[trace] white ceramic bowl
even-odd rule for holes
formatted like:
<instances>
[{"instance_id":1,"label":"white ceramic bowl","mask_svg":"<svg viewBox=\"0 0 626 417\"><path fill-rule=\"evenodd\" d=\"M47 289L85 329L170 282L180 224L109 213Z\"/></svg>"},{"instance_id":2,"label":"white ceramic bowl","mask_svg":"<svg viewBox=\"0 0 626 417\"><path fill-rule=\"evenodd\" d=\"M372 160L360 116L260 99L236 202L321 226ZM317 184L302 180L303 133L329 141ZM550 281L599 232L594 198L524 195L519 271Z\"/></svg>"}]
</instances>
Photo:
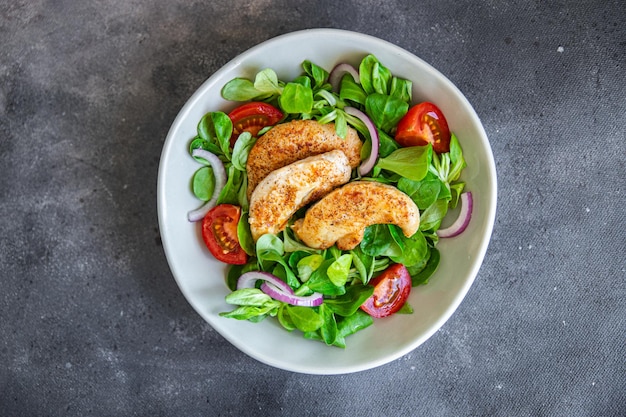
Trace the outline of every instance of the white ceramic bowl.
<instances>
[{"instance_id":1,"label":"white ceramic bowl","mask_svg":"<svg viewBox=\"0 0 626 417\"><path fill-rule=\"evenodd\" d=\"M287 34L265 42L236 57L204 82L178 114L165 141L158 174L158 211L160 231L166 256L173 274L183 294L195 310L217 331L240 350L263 363L290 371L313 374L340 374L365 370L388 363L414 350L436 332L456 310L475 279L485 254L494 224L496 201L496 173L492 153L483 127L473 108L463 95L446 77L414 55L390 43L367 35L334 29L312 29ZM228 111L235 105L221 98L220 91L225 83L235 77L253 77L260 69L272 67L284 81L300 75L302 61L309 60L329 70L341 61L357 64L367 53L372 53L397 76L412 80L414 101L432 101L440 107L461 143L468 166L462 176L474 198L474 213L468 228L458 237L440 240L441 264L429 284L413 288L409 301L414 310L413 315L398 315L376 320L374 325L347 338L347 347L343 349L304 339L299 332L287 332L273 319L258 324L219 317L219 313L233 309L223 299L229 292L225 283L225 267L210 255L202 242L198 225L187 222L186 213L199 205L190 189L190 179L198 166L188 155L188 143L195 135L198 121L206 112L219 110Z\"/></svg>"}]
</instances>

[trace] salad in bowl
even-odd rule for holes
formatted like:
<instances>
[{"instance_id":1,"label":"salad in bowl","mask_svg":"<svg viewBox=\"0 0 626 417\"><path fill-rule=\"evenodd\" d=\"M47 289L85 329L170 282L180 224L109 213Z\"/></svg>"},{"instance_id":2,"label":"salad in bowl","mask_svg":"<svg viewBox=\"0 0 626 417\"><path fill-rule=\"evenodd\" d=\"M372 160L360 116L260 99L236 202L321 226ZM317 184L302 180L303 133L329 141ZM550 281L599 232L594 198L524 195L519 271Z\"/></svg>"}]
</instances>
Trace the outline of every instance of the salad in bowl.
<instances>
[{"instance_id":1,"label":"salad in bowl","mask_svg":"<svg viewBox=\"0 0 626 417\"><path fill-rule=\"evenodd\" d=\"M417 347L447 320L468 290L484 257L495 215L495 168L484 130L469 103L450 82L424 62L396 46L369 36L343 31L322 29L298 32L270 40L237 57L210 78L186 104L171 129L164 148L159 175L159 218L166 254L176 280L189 302L214 328L243 351L267 364L298 372L332 374L363 370L391 361ZM322 47L328 38L333 38L333 48Z\"/></svg>"}]
</instances>

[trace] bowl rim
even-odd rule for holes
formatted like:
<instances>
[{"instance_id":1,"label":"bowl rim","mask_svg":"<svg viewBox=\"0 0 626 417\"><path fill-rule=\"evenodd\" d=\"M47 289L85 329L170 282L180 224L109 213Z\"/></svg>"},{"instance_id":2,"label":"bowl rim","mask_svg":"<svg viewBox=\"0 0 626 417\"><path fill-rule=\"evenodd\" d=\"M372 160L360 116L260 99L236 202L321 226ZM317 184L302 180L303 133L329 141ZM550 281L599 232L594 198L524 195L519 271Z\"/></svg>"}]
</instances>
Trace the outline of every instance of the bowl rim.
<instances>
[{"instance_id":1,"label":"bowl rim","mask_svg":"<svg viewBox=\"0 0 626 417\"><path fill-rule=\"evenodd\" d=\"M497 200L497 174L492 150L483 125L474 109L459 88L444 75L422 59L399 46L371 35L342 29L324 28L310 28L286 33L273 37L255 45L231 59L212 74L198 87L181 108L168 131L161 154L157 180L157 200L158 226L163 239L163 247L170 271L184 296L198 314L223 337L240 350L249 356L263 363L281 369L298 373L328 375L358 372L374 368L391 362L413 351L428 339L447 322L457 309L473 284L484 259L491 237L495 221ZM475 253L475 260L464 284L439 318L430 325L429 329L402 349L396 350L393 354L338 369L312 368L302 364L288 364L280 359L259 355L252 346L243 345L228 334L221 331L206 317L201 312L181 285L180 278L173 268L171 260L175 253L166 235L166 206L164 176L166 169L164 162L175 142L174 137L187 116L188 111L195 106L200 98L205 94L205 90L226 72L272 44L280 43L287 39L312 36L334 37L338 36L350 38L371 44L376 44L392 51L402 59L415 60L435 74L445 86L454 92L455 98L464 101L465 106L471 110L469 116L478 129L478 133L487 150L487 164L484 168L490 172L488 177L491 194L488 199L490 203L485 209L487 221L480 244Z\"/></svg>"}]
</instances>

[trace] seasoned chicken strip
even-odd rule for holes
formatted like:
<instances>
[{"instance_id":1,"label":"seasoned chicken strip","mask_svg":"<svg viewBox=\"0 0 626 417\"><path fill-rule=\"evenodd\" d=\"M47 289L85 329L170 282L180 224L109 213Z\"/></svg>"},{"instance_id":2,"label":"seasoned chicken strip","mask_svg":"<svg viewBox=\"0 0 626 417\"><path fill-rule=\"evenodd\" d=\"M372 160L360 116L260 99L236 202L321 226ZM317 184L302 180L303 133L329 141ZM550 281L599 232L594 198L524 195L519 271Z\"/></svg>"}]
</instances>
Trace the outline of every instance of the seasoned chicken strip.
<instances>
[{"instance_id":1,"label":"seasoned chicken strip","mask_svg":"<svg viewBox=\"0 0 626 417\"><path fill-rule=\"evenodd\" d=\"M312 206L307 212L304 218L294 222L293 229L296 235L309 247L319 249L330 248L335 242L340 250L350 250L357 246L363 238L365 227L376 224L396 224L401 228L405 236L410 237L419 229L419 209L409 196L392 186L376 182L364 181L355 181L333 191Z\"/></svg>"},{"instance_id":2,"label":"seasoned chicken strip","mask_svg":"<svg viewBox=\"0 0 626 417\"><path fill-rule=\"evenodd\" d=\"M345 140L335 134L335 127L333 123L321 124L313 120L295 120L290 122L277 125L260 137L250 151L247 161L246 167L248 175L248 197L250 197L255 188L270 172L304 158L337 149L342 151L348 159L351 168L357 167L360 162L360 155L362 143L354 129L349 128Z\"/></svg>"},{"instance_id":3,"label":"seasoned chicken strip","mask_svg":"<svg viewBox=\"0 0 626 417\"><path fill-rule=\"evenodd\" d=\"M271 172L255 189L250 199L249 222L252 235L255 242L265 233L276 234L285 228L290 217L301 207L322 197L336 187L350 181L351 169L347 158L341 150L335 150L319 155L313 156L300 160Z\"/></svg>"}]
</instances>

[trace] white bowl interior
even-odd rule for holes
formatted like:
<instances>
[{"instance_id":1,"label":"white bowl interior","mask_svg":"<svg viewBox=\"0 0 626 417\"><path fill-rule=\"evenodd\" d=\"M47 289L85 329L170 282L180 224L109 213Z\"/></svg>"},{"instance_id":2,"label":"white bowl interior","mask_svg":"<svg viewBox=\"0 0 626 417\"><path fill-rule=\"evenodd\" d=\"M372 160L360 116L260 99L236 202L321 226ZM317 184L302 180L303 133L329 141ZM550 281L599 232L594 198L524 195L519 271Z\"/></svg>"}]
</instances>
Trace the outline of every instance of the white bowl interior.
<instances>
[{"instance_id":1,"label":"white bowl interior","mask_svg":"<svg viewBox=\"0 0 626 417\"><path fill-rule=\"evenodd\" d=\"M496 203L496 173L492 153L483 127L473 108L459 90L444 76L425 62L399 47L371 36L335 29L312 29L284 35L265 42L236 57L204 82L178 114L167 136L161 156L158 179L158 211L160 231L166 256L172 272L183 294L195 310L217 331L240 350L263 363L290 371L313 374L338 374L366 370L392 361L414 350L440 328L456 309L473 283L485 254L494 222ZM309 60L329 70L341 61L357 64L367 53L372 53L397 76L412 80L414 101L432 101L440 107L461 143L468 166L462 176L474 198L474 212L467 230L458 237L441 240L438 246L442 257L440 266L428 285L413 288L409 301L414 310L413 315L397 315L375 321L374 325L348 338L346 349L329 347L322 343L304 339L299 332L287 333L273 319L256 324L218 317L219 312L233 309L223 300L229 291L225 284L225 266L212 258L203 244L197 224L188 223L186 213L199 205L189 186L191 178L198 166L187 153L188 144L195 135L198 121L206 112L231 109L236 105L221 98L220 91L225 83L235 77L252 77L263 68L273 68L281 79L288 80L301 74L301 62Z\"/></svg>"}]
</instances>

